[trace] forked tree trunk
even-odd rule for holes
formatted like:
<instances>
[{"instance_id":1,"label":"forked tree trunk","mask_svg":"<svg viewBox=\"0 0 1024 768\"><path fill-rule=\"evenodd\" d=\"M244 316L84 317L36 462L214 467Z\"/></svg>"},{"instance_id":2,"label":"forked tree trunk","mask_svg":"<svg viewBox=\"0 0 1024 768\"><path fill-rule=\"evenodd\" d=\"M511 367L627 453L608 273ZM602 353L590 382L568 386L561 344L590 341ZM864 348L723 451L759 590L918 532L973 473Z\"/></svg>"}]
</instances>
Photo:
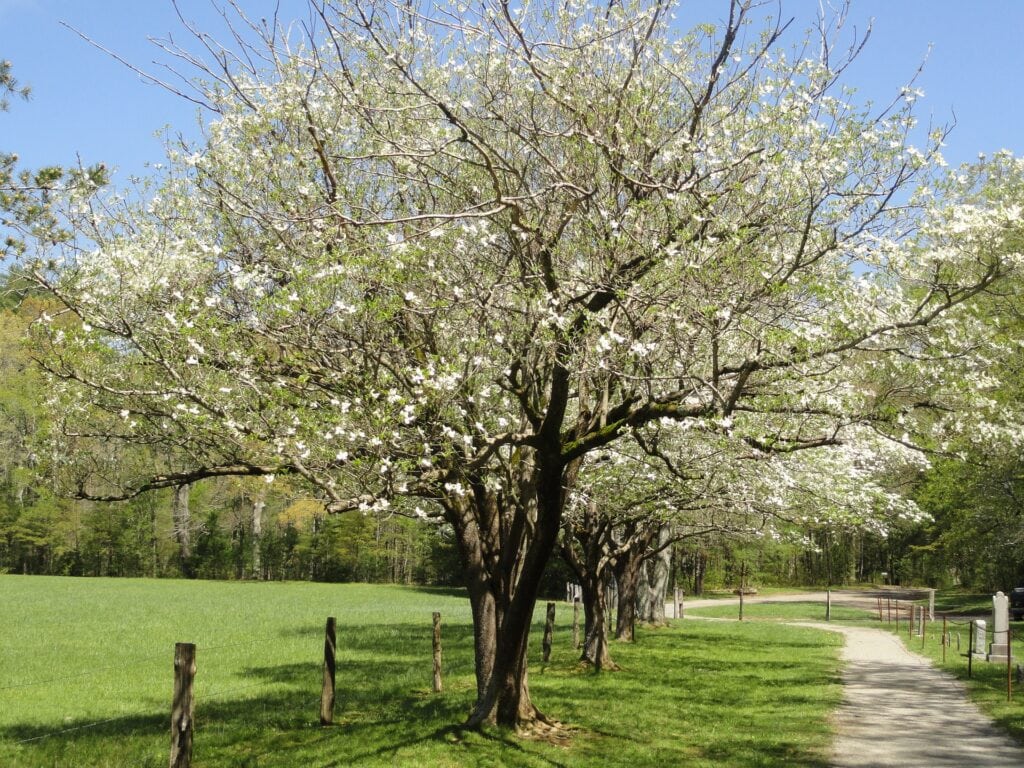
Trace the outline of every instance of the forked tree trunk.
<instances>
[{"instance_id":1,"label":"forked tree trunk","mask_svg":"<svg viewBox=\"0 0 1024 768\"><path fill-rule=\"evenodd\" d=\"M649 624L662 625L666 623L665 607L671 572L671 549L669 542L671 535L671 530L667 525L658 530L657 543L657 553L646 564L645 572L646 578L646 609L641 615L641 620Z\"/></svg>"},{"instance_id":2,"label":"forked tree trunk","mask_svg":"<svg viewBox=\"0 0 1024 768\"><path fill-rule=\"evenodd\" d=\"M607 640L609 625L607 594L612 574L609 556L611 551L611 526L608 520L600 516L596 503L591 500L582 511L581 521L567 523L561 547L563 558L575 574L581 589L581 600L584 610L584 637L580 660L593 666L596 672L618 669L610 655Z\"/></svg>"},{"instance_id":3,"label":"forked tree trunk","mask_svg":"<svg viewBox=\"0 0 1024 768\"><path fill-rule=\"evenodd\" d=\"M493 724L523 731L554 724L533 705L529 691L527 656L530 629L543 572L554 548L561 520L563 481L561 471L545 477L543 473L532 470L524 459L524 473L515 507L510 507L508 499L480 486L474 488L473 498L446 499L447 516L453 523L466 572L474 626L475 662L477 698L466 725L470 727Z\"/></svg>"},{"instance_id":4,"label":"forked tree trunk","mask_svg":"<svg viewBox=\"0 0 1024 768\"><path fill-rule=\"evenodd\" d=\"M614 568L614 572L618 587L617 613L615 633L616 640L631 643L634 639L634 633L638 592L641 587L641 574L643 562L643 552L631 548L622 556L617 559Z\"/></svg>"},{"instance_id":5,"label":"forked tree trunk","mask_svg":"<svg viewBox=\"0 0 1024 768\"><path fill-rule=\"evenodd\" d=\"M581 581L582 600L585 612L584 637L581 660L593 666L596 673L605 670L616 670L617 666L610 656L607 639L609 630L606 597L607 578L602 578L598 575L588 574Z\"/></svg>"},{"instance_id":6,"label":"forked tree trunk","mask_svg":"<svg viewBox=\"0 0 1024 768\"><path fill-rule=\"evenodd\" d=\"M649 560L644 560L640 566L639 585L636 600L637 620L641 622L650 622L650 616L655 612L651 602L654 596L650 584L651 584L653 563Z\"/></svg>"}]
</instances>

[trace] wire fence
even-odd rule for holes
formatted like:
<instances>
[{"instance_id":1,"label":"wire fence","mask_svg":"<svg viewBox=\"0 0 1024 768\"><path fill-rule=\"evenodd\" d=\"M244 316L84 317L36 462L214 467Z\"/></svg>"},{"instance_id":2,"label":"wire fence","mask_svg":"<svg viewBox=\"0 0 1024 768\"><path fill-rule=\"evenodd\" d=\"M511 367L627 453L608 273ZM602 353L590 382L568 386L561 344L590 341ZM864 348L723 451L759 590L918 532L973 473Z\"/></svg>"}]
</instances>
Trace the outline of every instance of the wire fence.
<instances>
[{"instance_id":1,"label":"wire fence","mask_svg":"<svg viewBox=\"0 0 1024 768\"><path fill-rule=\"evenodd\" d=\"M943 666L966 674L969 679L975 678L975 662L983 663L988 681L993 679L992 670L1005 666L1005 680L1000 673L998 685L1005 687L1007 701L1012 701L1014 685L1024 683L1024 669L1014 662L1013 650L1021 633L1010 626L1008 610L994 608L991 626L986 620L939 612L916 601L891 601L878 598L878 621L889 626L899 636L905 635L908 649L933 653Z\"/></svg>"},{"instance_id":2,"label":"wire fence","mask_svg":"<svg viewBox=\"0 0 1024 768\"><path fill-rule=\"evenodd\" d=\"M335 652L334 619L328 619L327 635L307 628L289 635L289 641L299 643L305 650L281 656L282 636L278 633L229 642L200 645L177 643L174 648L133 655L118 662L81 668L65 673L14 680L0 686L0 709L23 712L42 702L44 710L50 698L76 707L76 694L94 710L126 706L119 715L98 717L87 722L73 722L48 730L27 722L0 724L0 731L12 735L5 744L22 747L52 740L76 739L81 734L103 730L103 738L126 737L147 742L147 749L156 749L157 739L171 741L172 765L189 765L174 761L176 715L185 701L190 753L192 733L231 729L233 720L243 718L248 728L253 724L249 701L260 701L276 721L283 717L308 724L314 722L318 708L322 726L333 721ZM433 659L436 691L440 691L440 614L435 613L433 634L429 622L423 623L424 661L409 670L417 675L431 665L430 646L434 646ZM178 652L183 645L191 649L189 679L181 683ZM88 648L70 656L83 665L90 665ZM323 707L328 681L327 666L330 670L330 708ZM376 694L380 681L365 680ZM243 708L233 706L232 699L248 702ZM200 682L193 685L198 665ZM412 629L413 636L420 637L421 629ZM61 749L69 749L69 743L61 741ZM173 697L170 671L174 669ZM90 696L90 687L101 695ZM271 664L257 666L264 658ZM187 684L187 693L178 689ZM55 696L49 689L60 689ZM76 688L69 697L68 688Z\"/></svg>"},{"instance_id":3,"label":"wire fence","mask_svg":"<svg viewBox=\"0 0 1024 768\"><path fill-rule=\"evenodd\" d=\"M842 613L842 621L861 621L888 628L904 638L910 650L928 651L941 658L943 665L974 678L976 663L984 663L989 681L995 664L1005 664L1006 699L1012 700L1014 683L1021 684L1021 665L1014 665L1012 651L1019 636L1006 622L1005 628L976 619L934 612L934 603L877 596L872 603L861 596L855 599L865 612L859 620ZM322 659L316 651L324 635L309 629L294 634L294 640L309 649L300 665L308 665L309 676L301 679L244 679L252 674L253 650L264 647L278 654L283 639L279 634L265 635L238 641L193 646L200 660L203 683L196 686L196 705L222 703L240 695L262 691L288 694L288 704L312 715L325 696L313 671ZM168 649L160 653L154 650L120 659L117 663L93 666L66 674L18 680L0 685L0 694L20 695L32 689L81 683L108 675L115 669L127 677L147 681L144 691L126 692L125 698L136 702L149 697L165 698L169 688L168 668L171 657ZM9 743L27 745L54 739L62 739L131 719L153 718L165 723L166 709L143 712L136 708L131 711L47 731L30 733ZM226 714L216 714L216 708L205 710L193 729L198 732L224 726ZM825 617L831 614L833 601L843 606L853 593L828 593ZM676 618L683 618L682 596L677 592L674 606L668 610ZM424 621L423 632L425 645L429 647L429 625ZM229 650L240 658L219 658ZM167 735L166 726L160 725L160 732ZM154 671L158 666L164 669L159 675ZM156 725L151 736L157 738Z\"/></svg>"},{"instance_id":4,"label":"wire fence","mask_svg":"<svg viewBox=\"0 0 1024 768\"><path fill-rule=\"evenodd\" d=\"M99 687L110 688L112 675L118 679L118 695L123 699L137 702L160 694L163 699L169 690L169 677L166 673L172 659L169 648L159 652L155 650L120 658L116 663L94 665L68 673L13 680L0 685L0 691L11 711L31 706L32 702L46 699L46 689L59 688L65 695L69 686L86 686L93 680L100 679ZM241 641L197 646L204 665L204 672L212 673L215 679L244 678L248 672L246 662L251 661L251 655L243 652L264 646L269 651L279 652L282 640L279 635L269 634ZM22 746L51 740L71 737L130 719L150 717L164 719L166 710L147 712L136 706L131 711L9 740L10 744ZM287 683L269 678L235 685L225 684L206 691L200 685L198 697L201 703L221 702L245 692L288 688ZM310 631L294 638L310 647L309 662L314 667L317 661L316 650L320 636ZM320 699L319 692L316 697L310 695L300 701L311 712ZM225 651L242 652L239 659L217 659ZM208 728L215 724L204 718L197 726L197 730ZM32 730L32 725L11 726L12 730ZM310 690L318 681L311 673L309 681ZM33 688L45 692L34 697L29 693ZM161 725L160 735L166 732Z\"/></svg>"}]
</instances>

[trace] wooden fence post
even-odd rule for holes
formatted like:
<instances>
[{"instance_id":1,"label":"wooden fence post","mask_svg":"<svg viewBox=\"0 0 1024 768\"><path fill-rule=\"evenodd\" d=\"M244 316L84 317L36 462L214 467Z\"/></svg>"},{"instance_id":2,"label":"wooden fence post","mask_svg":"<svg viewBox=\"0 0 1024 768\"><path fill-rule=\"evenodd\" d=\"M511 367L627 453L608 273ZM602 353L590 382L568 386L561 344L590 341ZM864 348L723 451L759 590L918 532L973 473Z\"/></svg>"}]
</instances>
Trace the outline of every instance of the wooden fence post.
<instances>
[{"instance_id":1,"label":"wooden fence post","mask_svg":"<svg viewBox=\"0 0 1024 768\"><path fill-rule=\"evenodd\" d=\"M551 653L555 615L555 602L547 602L546 621L542 644L543 654L543 663L549 662Z\"/></svg>"},{"instance_id":2,"label":"wooden fence post","mask_svg":"<svg viewBox=\"0 0 1024 768\"><path fill-rule=\"evenodd\" d=\"M194 708L193 684L196 671L196 645L189 643L176 643L174 661L174 686L171 722L171 732L170 768L188 768L191 764L194 724L193 720Z\"/></svg>"},{"instance_id":3,"label":"wooden fence post","mask_svg":"<svg viewBox=\"0 0 1024 768\"><path fill-rule=\"evenodd\" d=\"M684 597L684 591L680 588L676 587L674 593L674 619L684 619L683 611L684 609L683 603Z\"/></svg>"},{"instance_id":4,"label":"wooden fence post","mask_svg":"<svg viewBox=\"0 0 1024 768\"><path fill-rule=\"evenodd\" d=\"M743 622L744 616L744 607L746 576L746 563L742 561L740 569L740 587L739 591L740 595L739 606L739 620Z\"/></svg>"},{"instance_id":5,"label":"wooden fence post","mask_svg":"<svg viewBox=\"0 0 1024 768\"><path fill-rule=\"evenodd\" d=\"M326 622L324 648L323 678L320 711L320 725L329 725L333 723L333 715L335 700L336 670L336 617L328 617Z\"/></svg>"},{"instance_id":6,"label":"wooden fence post","mask_svg":"<svg viewBox=\"0 0 1024 768\"><path fill-rule=\"evenodd\" d=\"M825 621L830 623L831 611L831 591L829 588L826 593L826 602Z\"/></svg>"},{"instance_id":7,"label":"wooden fence post","mask_svg":"<svg viewBox=\"0 0 1024 768\"><path fill-rule=\"evenodd\" d=\"M975 620L972 619L969 624L968 664L968 677L972 678L972 665L974 653L975 631Z\"/></svg>"},{"instance_id":8,"label":"wooden fence post","mask_svg":"<svg viewBox=\"0 0 1024 768\"><path fill-rule=\"evenodd\" d=\"M573 649L577 649L580 647L579 624L579 617L580 601L578 597L574 597L573 604L572 638Z\"/></svg>"},{"instance_id":9,"label":"wooden fence post","mask_svg":"<svg viewBox=\"0 0 1024 768\"><path fill-rule=\"evenodd\" d=\"M441 616L440 612L433 612L433 690L436 694L442 691L441 665L442 661L441 634Z\"/></svg>"}]
</instances>

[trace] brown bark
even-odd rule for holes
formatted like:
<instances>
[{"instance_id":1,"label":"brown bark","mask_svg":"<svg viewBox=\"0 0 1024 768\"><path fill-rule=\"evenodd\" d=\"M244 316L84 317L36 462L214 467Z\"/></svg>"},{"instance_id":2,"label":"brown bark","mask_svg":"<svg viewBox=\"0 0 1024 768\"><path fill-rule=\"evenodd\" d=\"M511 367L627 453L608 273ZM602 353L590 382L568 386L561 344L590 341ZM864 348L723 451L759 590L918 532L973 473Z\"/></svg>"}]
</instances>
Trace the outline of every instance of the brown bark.
<instances>
[{"instance_id":1,"label":"brown bark","mask_svg":"<svg viewBox=\"0 0 1024 768\"><path fill-rule=\"evenodd\" d=\"M702 549L694 554L693 567L693 594L698 595L703 594L703 586L707 563L707 555Z\"/></svg>"},{"instance_id":2,"label":"brown bark","mask_svg":"<svg viewBox=\"0 0 1024 768\"><path fill-rule=\"evenodd\" d=\"M484 488L482 484L474 487L473 495L445 500L449 520L453 523L466 573L473 618L477 698L466 724L470 728L491 723L526 731L554 724L534 706L529 692L527 655L531 625L543 571L554 548L560 524L563 495L563 472L539 471L527 456L520 463L520 483L516 493L505 495Z\"/></svg>"},{"instance_id":3,"label":"brown bark","mask_svg":"<svg viewBox=\"0 0 1024 768\"><path fill-rule=\"evenodd\" d=\"M618 668L610 655L607 640L609 627L605 591L606 583L596 578L582 579L583 604L585 612L584 639L581 660L593 666L595 672L606 670L614 670Z\"/></svg>"},{"instance_id":4,"label":"brown bark","mask_svg":"<svg viewBox=\"0 0 1024 768\"><path fill-rule=\"evenodd\" d=\"M663 526L658 532L656 540L657 552L647 563L646 573L647 579L647 610L641 618L646 623L657 625L666 624L665 607L671 573L671 561L672 557L670 544L671 532L669 526Z\"/></svg>"},{"instance_id":5,"label":"brown bark","mask_svg":"<svg viewBox=\"0 0 1024 768\"><path fill-rule=\"evenodd\" d=\"M626 642L633 642L635 630L637 599L639 589L641 585L641 573L644 560L643 552L630 547L621 557L617 558L613 569L618 587L617 614L615 633L616 640Z\"/></svg>"},{"instance_id":6,"label":"brown bark","mask_svg":"<svg viewBox=\"0 0 1024 768\"><path fill-rule=\"evenodd\" d=\"M607 590L612 576L610 554L612 544L610 521L599 514L596 504L592 501L582 512L578 520L566 523L561 549L563 558L573 571L581 588L584 611L584 637L580 660L593 666L596 672L618 669L610 655L607 640L609 625Z\"/></svg>"}]
</instances>

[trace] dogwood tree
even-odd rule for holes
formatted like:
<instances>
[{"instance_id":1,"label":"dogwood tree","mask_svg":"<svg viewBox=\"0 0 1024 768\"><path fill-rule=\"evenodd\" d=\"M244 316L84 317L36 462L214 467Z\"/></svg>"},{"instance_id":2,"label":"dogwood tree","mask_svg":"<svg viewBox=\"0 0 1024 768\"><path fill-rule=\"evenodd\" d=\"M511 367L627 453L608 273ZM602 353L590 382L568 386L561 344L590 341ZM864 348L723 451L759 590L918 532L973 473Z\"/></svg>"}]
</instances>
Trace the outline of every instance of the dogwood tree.
<instances>
[{"instance_id":1,"label":"dogwood tree","mask_svg":"<svg viewBox=\"0 0 1024 768\"><path fill-rule=\"evenodd\" d=\"M902 192L938 163L939 130L920 149L909 145L914 93L907 88L887 109L861 105L838 82L844 63L826 26L815 45L789 51L780 44L781 26L754 27L747 0L723 2L724 23L680 32L668 1L404 4L315 0L303 29L237 19L235 42L222 49L200 33L213 56L200 70L192 97L214 112L201 143L175 148L160 186L140 199L70 195L65 215L78 233L34 267L38 278L78 321L40 324L38 341L68 440L163 444L177 464L158 470L79 450L68 472L81 495L108 499L223 475L297 475L319 491L330 511L395 509L446 519L459 540L474 618L477 698L468 722L540 727L545 720L531 701L526 673L529 629L541 574L555 546L565 505L583 458L655 420L715 426L765 453L832 443L847 415L899 404L844 375L867 356L901 363L912 350L958 342L956 323L939 322L1009 269L1007 249L980 246L998 240L1007 215L967 218L951 242L937 249Z\"/></svg>"},{"instance_id":2,"label":"dogwood tree","mask_svg":"<svg viewBox=\"0 0 1024 768\"><path fill-rule=\"evenodd\" d=\"M787 541L806 544L807 532L823 529L865 531L884 536L893 523L917 522L925 517L913 502L888 485L891 478L927 468L926 456L863 425L853 424L837 430L835 444L787 452L768 452L756 449L713 424L685 429L686 423L653 424L634 432L635 441L622 441L587 457L564 515L561 550L581 586L586 628L582 659L601 670L614 667L605 639L608 630L605 591L614 575L617 596L615 639L631 641L640 604L648 607L641 620L651 615L650 602L660 602L663 620L667 573L651 587L643 572L646 564L667 553L674 543L690 539L718 539Z\"/></svg>"}]
</instances>

